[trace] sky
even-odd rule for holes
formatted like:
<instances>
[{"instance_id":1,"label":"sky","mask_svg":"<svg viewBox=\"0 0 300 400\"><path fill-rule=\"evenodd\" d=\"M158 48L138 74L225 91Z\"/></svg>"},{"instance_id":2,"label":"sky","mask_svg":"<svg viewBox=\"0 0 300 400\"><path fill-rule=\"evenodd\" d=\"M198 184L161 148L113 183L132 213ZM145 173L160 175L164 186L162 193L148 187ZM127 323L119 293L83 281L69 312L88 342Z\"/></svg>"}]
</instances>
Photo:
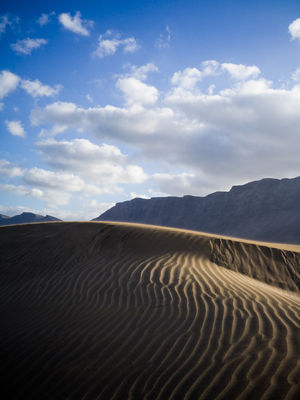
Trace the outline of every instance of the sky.
<instances>
[{"instance_id":1,"label":"sky","mask_svg":"<svg viewBox=\"0 0 300 400\"><path fill-rule=\"evenodd\" d=\"M10 216L26 211L52 215L67 220L88 220L96 217L116 203L138 197L147 198L161 196L205 195L220 190L229 190L232 186L267 177L279 178L300 176L300 0L221 0L89 1L20 2L11 0L0 4L0 213Z\"/></svg>"}]
</instances>

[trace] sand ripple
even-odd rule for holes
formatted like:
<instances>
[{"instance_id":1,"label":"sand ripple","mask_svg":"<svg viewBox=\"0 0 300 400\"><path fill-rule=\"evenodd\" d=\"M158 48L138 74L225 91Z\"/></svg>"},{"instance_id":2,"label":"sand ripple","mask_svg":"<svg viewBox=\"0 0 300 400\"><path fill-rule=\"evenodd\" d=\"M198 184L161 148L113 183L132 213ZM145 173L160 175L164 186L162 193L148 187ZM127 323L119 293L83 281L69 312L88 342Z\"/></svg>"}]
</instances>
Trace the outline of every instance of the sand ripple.
<instances>
[{"instance_id":1,"label":"sand ripple","mask_svg":"<svg viewBox=\"0 0 300 400\"><path fill-rule=\"evenodd\" d=\"M300 399L300 253L255 243L242 242L184 231L129 224L99 223L54 223L4 227L0 227L0 354L1 398L10 399L167 399Z\"/></svg>"}]
</instances>

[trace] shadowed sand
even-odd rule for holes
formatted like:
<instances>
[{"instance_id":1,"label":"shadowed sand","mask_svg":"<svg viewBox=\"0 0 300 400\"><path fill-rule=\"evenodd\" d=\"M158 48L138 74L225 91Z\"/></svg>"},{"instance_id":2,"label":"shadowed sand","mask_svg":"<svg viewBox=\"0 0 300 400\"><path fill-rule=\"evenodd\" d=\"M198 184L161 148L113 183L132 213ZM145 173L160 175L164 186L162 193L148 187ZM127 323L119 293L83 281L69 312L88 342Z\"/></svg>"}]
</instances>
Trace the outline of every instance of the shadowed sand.
<instances>
[{"instance_id":1,"label":"shadowed sand","mask_svg":"<svg viewBox=\"0 0 300 400\"><path fill-rule=\"evenodd\" d=\"M95 223L55 223L0 227L0 354L1 398L10 399L184 399L300 399L300 343L299 338L300 316L300 246L295 246L250 242L179 230L131 224Z\"/></svg>"}]
</instances>

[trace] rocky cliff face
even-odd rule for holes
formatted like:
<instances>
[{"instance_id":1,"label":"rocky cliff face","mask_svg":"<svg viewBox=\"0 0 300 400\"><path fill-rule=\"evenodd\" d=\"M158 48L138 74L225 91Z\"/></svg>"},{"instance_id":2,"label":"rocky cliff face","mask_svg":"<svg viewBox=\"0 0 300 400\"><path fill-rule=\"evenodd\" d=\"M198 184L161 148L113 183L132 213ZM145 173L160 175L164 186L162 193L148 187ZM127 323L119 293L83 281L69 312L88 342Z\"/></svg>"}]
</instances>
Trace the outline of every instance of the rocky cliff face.
<instances>
[{"instance_id":1,"label":"rocky cliff face","mask_svg":"<svg viewBox=\"0 0 300 400\"><path fill-rule=\"evenodd\" d=\"M94 220L105 220L135 222L183 228L244 238L260 240L293 243L300 243L300 177L292 179L264 179L239 186L235 186L228 192L217 192L204 197L188 196L180 197L167 197L147 199L138 198L117 204Z\"/></svg>"},{"instance_id":2,"label":"rocky cliff face","mask_svg":"<svg viewBox=\"0 0 300 400\"><path fill-rule=\"evenodd\" d=\"M6 225L19 224L37 222L42 222L61 221L55 217L47 215L45 216L40 215L28 212L23 212L22 214L11 217L0 215L0 225Z\"/></svg>"}]
</instances>

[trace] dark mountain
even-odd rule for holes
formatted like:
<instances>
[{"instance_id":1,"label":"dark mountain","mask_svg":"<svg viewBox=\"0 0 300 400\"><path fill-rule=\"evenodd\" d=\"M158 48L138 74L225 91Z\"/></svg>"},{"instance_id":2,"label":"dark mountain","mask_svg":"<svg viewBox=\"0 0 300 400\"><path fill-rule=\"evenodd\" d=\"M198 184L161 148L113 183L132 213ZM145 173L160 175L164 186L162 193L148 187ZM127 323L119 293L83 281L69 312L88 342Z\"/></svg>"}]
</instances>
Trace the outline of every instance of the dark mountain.
<instances>
[{"instance_id":1,"label":"dark mountain","mask_svg":"<svg viewBox=\"0 0 300 400\"><path fill-rule=\"evenodd\" d=\"M238 186L233 186L229 192L216 192L204 197L189 196L179 197L166 197L146 199L136 198L132 200L119 203L95 219L105 221L122 221L143 223L189 229L218 234L258 240L291 243L300 243L300 177L292 179L272 179L268 178Z\"/></svg>"},{"instance_id":2,"label":"dark mountain","mask_svg":"<svg viewBox=\"0 0 300 400\"><path fill-rule=\"evenodd\" d=\"M11 217L0 215L0 225L6 225L19 224L37 222L44 222L61 221L61 220L49 215L44 216L28 212L23 212L22 214Z\"/></svg>"},{"instance_id":3,"label":"dark mountain","mask_svg":"<svg viewBox=\"0 0 300 400\"><path fill-rule=\"evenodd\" d=\"M0 225L5 224L5 221L11 217L1 214L0 215Z\"/></svg>"}]
</instances>

